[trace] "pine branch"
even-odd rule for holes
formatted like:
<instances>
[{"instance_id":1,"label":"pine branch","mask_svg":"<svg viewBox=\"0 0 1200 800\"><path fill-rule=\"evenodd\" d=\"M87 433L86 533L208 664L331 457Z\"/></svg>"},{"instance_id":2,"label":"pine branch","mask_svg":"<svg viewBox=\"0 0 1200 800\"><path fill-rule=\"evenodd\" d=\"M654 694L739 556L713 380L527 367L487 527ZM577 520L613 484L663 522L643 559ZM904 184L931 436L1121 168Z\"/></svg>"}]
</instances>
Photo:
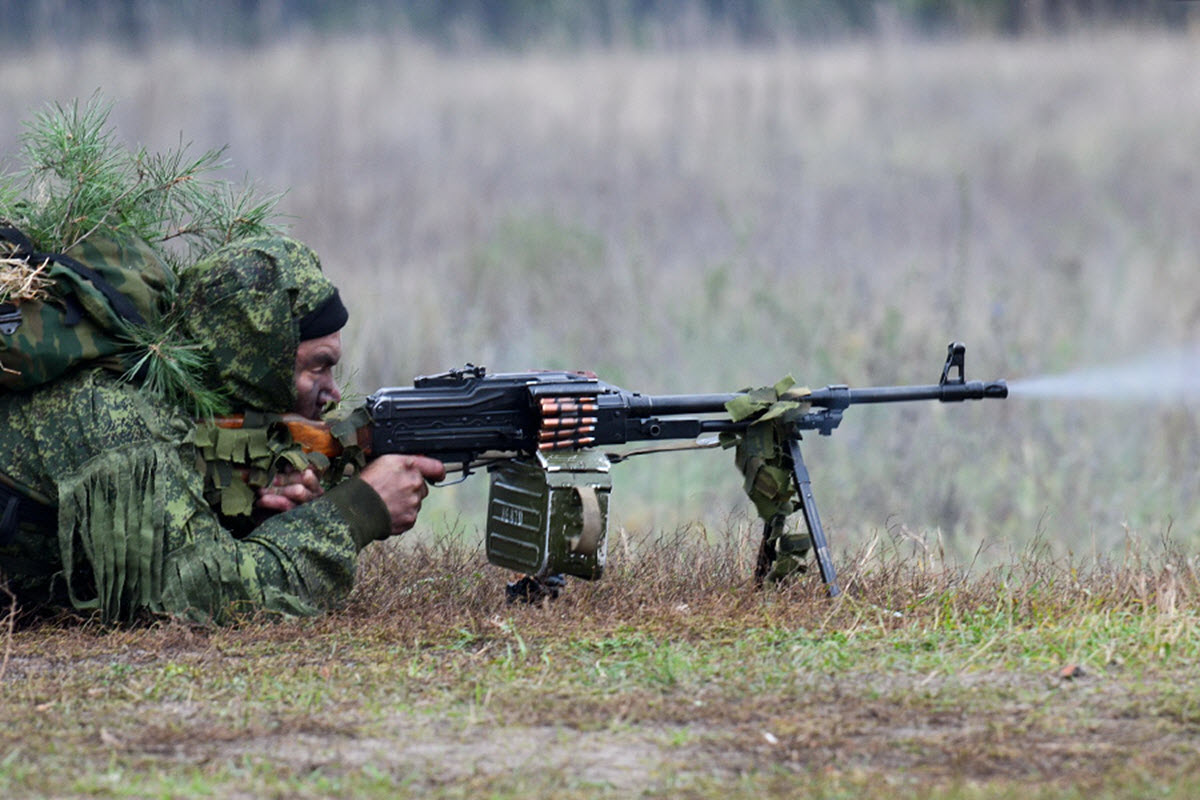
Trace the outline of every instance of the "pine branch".
<instances>
[{"instance_id":1,"label":"pine branch","mask_svg":"<svg viewBox=\"0 0 1200 800\"><path fill-rule=\"evenodd\" d=\"M157 324L153 322L146 326L123 325L122 336L129 342L131 351L141 354L125 374L127 381L141 379L145 388L172 403L183 407L196 418L208 419L229 412L228 399L224 392L210 388L203 380L210 365L206 352L202 347L179 336L177 332L177 323Z\"/></svg>"},{"instance_id":2,"label":"pine branch","mask_svg":"<svg viewBox=\"0 0 1200 800\"><path fill-rule=\"evenodd\" d=\"M216 175L227 167L222 146L193 157L181 137L179 146L161 153L129 149L120 144L107 124L112 105L94 95L86 105L54 106L34 118L22 136L24 168L14 175L0 175L0 218L9 218L43 250L63 251L98 233L136 237L149 243L169 262L183 267L201 258L214 248L248 235L280 231L275 210L281 195L264 195L249 181L238 187ZM184 243L182 258L167 244Z\"/></svg>"},{"instance_id":3,"label":"pine branch","mask_svg":"<svg viewBox=\"0 0 1200 800\"><path fill-rule=\"evenodd\" d=\"M218 176L227 167L222 146L193 156L181 137L179 147L153 154L144 148L130 149L119 142L107 124L112 106L96 94L84 105L53 105L29 122L22 137L22 167L15 172L0 174L0 218L23 231L40 251L63 252L94 236L143 240L176 271L185 269L216 248L246 236L280 232L275 210L281 195L265 195L247 180L238 186ZM204 350L186 339L167 314L169 319L154 317L144 326L127 326L119 333L127 344L129 379L141 380L146 389L203 417L223 412L228 398L204 384L209 371ZM13 264L4 266L6 282L0 289L14 297L43 291L35 282L40 276L16 270ZM166 297L162 306L173 309L173 298Z\"/></svg>"}]
</instances>

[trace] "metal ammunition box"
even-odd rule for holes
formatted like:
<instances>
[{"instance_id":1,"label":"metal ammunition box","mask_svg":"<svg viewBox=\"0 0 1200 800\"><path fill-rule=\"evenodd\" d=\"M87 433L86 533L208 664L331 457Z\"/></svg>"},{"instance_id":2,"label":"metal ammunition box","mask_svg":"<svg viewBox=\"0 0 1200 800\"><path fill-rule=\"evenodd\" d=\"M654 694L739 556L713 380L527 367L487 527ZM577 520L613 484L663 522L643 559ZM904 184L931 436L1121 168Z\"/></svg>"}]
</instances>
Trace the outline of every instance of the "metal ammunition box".
<instances>
[{"instance_id":1,"label":"metal ammunition box","mask_svg":"<svg viewBox=\"0 0 1200 800\"><path fill-rule=\"evenodd\" d=\"M605 564L608 505L611 488L610 463L603 453L587 450L540 454L530 458L506 461L492 467L486 536L486 555L491 564L540 577L557 574L567 574L586 579L600 579Z\"/></svg>"}]
</instances>

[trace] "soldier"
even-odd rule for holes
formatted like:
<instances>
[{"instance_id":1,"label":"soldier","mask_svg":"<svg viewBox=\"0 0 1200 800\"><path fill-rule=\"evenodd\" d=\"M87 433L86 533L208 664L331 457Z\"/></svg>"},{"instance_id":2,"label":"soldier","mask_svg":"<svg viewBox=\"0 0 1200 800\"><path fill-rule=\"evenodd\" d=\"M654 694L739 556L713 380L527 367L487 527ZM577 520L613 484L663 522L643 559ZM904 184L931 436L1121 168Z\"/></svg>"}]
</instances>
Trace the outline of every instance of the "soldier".
<instances>
[{"instance_id":1,"label":"soldier","mask_svg":"<svg viewBox=\"0 0 1200 800\"><path fill-rule=\"evenodd\" d=\"M405 532L414 524L429 482L444 478L443 464L420 456L384 455L325 493L312 470L293 472L261 491L256 503L266 519L243 535L236 535L206 500L190 414L108 371L84 367L40 389L0 394L0 570L23 606L55 605L94 613L113 621L163 614L219 623L256 610L308 616L337 605L352 587L358 553L372 542ZM331 371L341 356L340 330L348 318L334 285L323 275L316 254L303 244L281 237L258 237L221 248L182 273L178 296L185 309L184 332L210 359L208 385L224 391L235 408L272 413L295 411L312 418L341 397Z\"/></svg>"}]
</instances>

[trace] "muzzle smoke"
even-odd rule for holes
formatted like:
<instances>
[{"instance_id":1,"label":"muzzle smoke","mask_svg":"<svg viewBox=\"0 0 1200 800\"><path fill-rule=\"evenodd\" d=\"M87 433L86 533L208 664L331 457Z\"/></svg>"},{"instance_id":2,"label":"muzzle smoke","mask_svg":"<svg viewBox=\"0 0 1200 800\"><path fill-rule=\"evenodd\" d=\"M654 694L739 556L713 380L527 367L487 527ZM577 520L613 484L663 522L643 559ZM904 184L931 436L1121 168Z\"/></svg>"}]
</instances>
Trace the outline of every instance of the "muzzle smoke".
<instances>
[{"instance_id":1,"label":"muzzle smoke","mask_svg":"<svg viewBox=\"0 0 1200 800\"><path fill-rule=\"evenodd\" d=\"M1200 395L1200 346L1187 349L1156 354L1143 359L1108 367L1098 367L1051 376L1045 376L1008 382L1011 397L1080 399L1135 402L1140 404L1171 405L1194 404Z\"/></svg>"}]
</instances>

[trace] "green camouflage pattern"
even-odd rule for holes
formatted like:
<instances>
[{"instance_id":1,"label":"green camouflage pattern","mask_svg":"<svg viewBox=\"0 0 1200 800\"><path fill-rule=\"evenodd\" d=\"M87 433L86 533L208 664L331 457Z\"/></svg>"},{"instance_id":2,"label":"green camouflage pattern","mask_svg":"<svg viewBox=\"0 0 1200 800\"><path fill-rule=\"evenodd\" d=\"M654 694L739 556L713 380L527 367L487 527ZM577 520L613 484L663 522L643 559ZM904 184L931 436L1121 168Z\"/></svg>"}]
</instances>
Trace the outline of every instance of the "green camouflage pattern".
<instances>
[{"instance_id":1,"label":"green camouflage pattern","mask_svg":"<svg viewBox=\"0 0 1200 800\"><path fill-rule=\"evenodd\" d=\"M271 485L280 468L302 470L311 466L321 474L326 474L331 460L319 452L305 453L300 444L294 442L287 427L279 423L280 416L247 413L241 428L223 428L212 422L201 420L194 427L187 440L197 449L200 460L197 465L205 474L205 498L225 518L248 517L253 514L257 489Z\"/></svg>"},{"instance_id":2,"label":"green camouflage pattern","mask_svg":"<svg viewBox=\"0 0 1200 800\"><path fill-rule=\"evenodd\" d=\"M303 616L340 604L352 586L358 551L390 533L390 517L380 497L360 478L345 479L317 499L283 514L241 514L254 499L253 485L268 481L269 470L239 484L224 478L237 462L261 467L281 457L286 464L292 449L253 429L224 437L155 395L101 369L78 369L34 391L0 393L0 471L27 494L43 496L58 508L55 530L40 530L25 522L12 540L0 546L0 571L23 604L63 606L97 614L108 622L166 613L198 621L228 622L256 610ZM291 240L263 237L220 249L180 276L177 297L186 334L222 366L207 377L212 388L224 388L248 411L282 413L294 405L294 359L299 340L298 319L322 304L334 291L311 250Z\"/></svg>"},{"instance_id":3,"label":"green camouflage pattern","mask_svg":"<svg viewBox=\"0 0 1200 800\"><path fill-rule=\"evenodd\" d=\"M271 485L280 470L313 468L321 476L324 488L330 489L349 476L358 474L366 465L367 457L358 442L358 430L371 423L368 411L360 406L345 414L328 420L331 433L341 445L342 452L331 458L320 452L307 452L293 438L281 415L251 411L244 412L241 428L222 428L213 420L198 420L187 440L199 453L197 468L205 474L205 496L211 506L231 525L242 528L253 515L257 489Z\"/></svg>"},{"instance_id":4,"label":"green camouflage pattern","mask_svg":"<svg viewBox=\"0 0 1200 800\"><path fill-rule=\"evenodd\" d=\"M226 389L237 408L279 413L290 411L295 404L294 361L299 343L299 320L325 302L336 289L323 273L316 253L302 243L282 237L255 237L221 248L180 274L179 303L188 312L181 321L186 333L206 350L213 372L207 383Z\"/></svg>"},{"instance_id":5,"label":"green camouflage pattern","mask_svg":"<svg viewBox=\"0 0 1200 800\"><path fill-rule=\"evenodd\" d=\"M485 552L490 563L540 578L563 573L592 581L601 577L606 563L606 539L611 488L610 461L604 453L589 449L540 453L532 457L505 460L490 468L491 480L485 537Z\"/></svg>"},{"instance_id":6,"label":"green camouflage pattern","mask_svg":"<svg viewBox=\"0 0 1200 800\"><path fill-rule=\"evenodd\" d=\"M144 319L149 320L159 317L165 310L165 302L174 292L176 281L174 273L145 241L130 239L122 241L94 234L68 250L64 254L92 267L135 306ZM92 284L68 269L63 279L73 283L76 294L89 315L110 330L120 329L120 320L107 300Z\"/></svg>"},{"instance_id":7,"label":"green camouflage pattern","mask_svg":"<svg viewBox=\"0 0 1200 800\"><path fill-rule=\"evenodd\" d=\"M203 622L228 622L254 610L305 616L340 604L353 584L357 553L370 542L388 535L388 512L374 491L359 479L348 479L321 497L288 512L271 516L240 538L229 531L204 497L204 473L195 467L202 454L191 441L194 425L174 408L101 369L78 372L38 391L0 394L0 470L21 487L53 500L58 506L58 530L39 530L24 525L12 541L0 547L0 569L22 604L63 606L96 613L106 621L125 621L148 615L167 614Z\"/></svg>"},{"instance_id":8,"label":"green camouflage pattern","mask_svg":"<svg viewBox=\"0 0 1200 800\"><path fill-rule=\"evenodd\" d=\"M84 318L71 327L66 323L67 311L60 305L51 301L22 301L17 307L21 317L19 327L11 334L0 333L0 390L20 391L30 389L53 381L80 363L89 362L116 371L124 371L127 367L119 356L123 346L93 321Z\"/></svg>"},{"instance_id":9,"label":"green camouflage pattern","mask_svg":"<svg viewBox=\"0 0 1200 800\"><path fill-rule=\"evenodd\" d=\"M16 330L9 333L0 330L0 391L30 389L53 381L81 363L90 363L124 373L132 366L134 356L128 340L120 335L124 324L106 297L90 281L61 263L51 261L46 271L53 284L46 300L11 300L8 307L16 306L21 318ZM93 236L64 253L89 266L131 301L144 320L158 320L165 310L164 303L174 287L174 274L145 242ZM71 325L63 299L69 295L76 299L85 315Z\"/></svg>"},{"instance_id":10,"label":"green camouflage pattern","mask_svg":"<svg viewBox=\"0 0 1200 800\"><path fill-rule=\"evenodd\" d=\"M747 390L726 405L733 421L754 419L743 433L721 435L726 447L735 447L735 462L744 479L744 490L764 523L764 552L774 555L764 579L776 584L806 570L805 558L812 542L808 534L787 532L787 518L799 508L791 457L786 444L791 433L788 423L809 412L811 405L804 399L809 393L808 387L796 387L793 377L787 376L773 386Z\"/></svg>"}]
</instances>

